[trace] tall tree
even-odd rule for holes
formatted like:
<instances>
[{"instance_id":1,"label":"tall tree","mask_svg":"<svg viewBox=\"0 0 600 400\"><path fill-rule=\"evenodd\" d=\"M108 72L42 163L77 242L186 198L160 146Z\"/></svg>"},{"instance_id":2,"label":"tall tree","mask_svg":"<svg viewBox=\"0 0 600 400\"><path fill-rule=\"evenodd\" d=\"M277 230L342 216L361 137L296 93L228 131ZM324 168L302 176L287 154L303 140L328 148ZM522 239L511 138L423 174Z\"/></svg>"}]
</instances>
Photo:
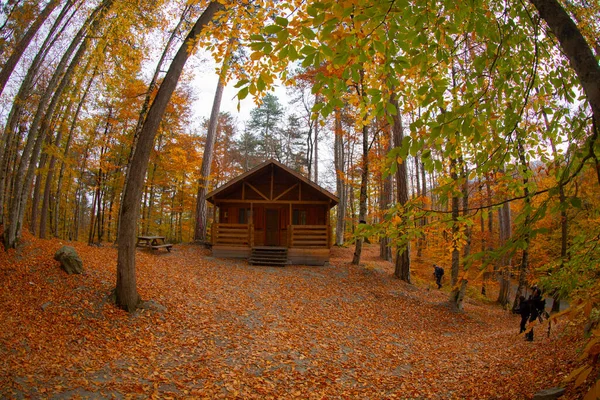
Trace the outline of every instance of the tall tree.
<instances>
[{"instance_id":1,"label":"tall tree","mask_svg":"<svg viewBox=\"0 0 600 400\"><path fill-rule=\"evenodd\" d=\"M261 99L261 104L250 112L250 120L248 123L248 128L256 133L261 151L263 160L273 158L280 162L282 161L282 151L280 139L279 124L283 116L284 111L278 99L275 95L268 93Z\"/></svg>"},{"instance_id":2,"label":"tall tree","mask_svg":"<svg viewBox=\"0 0 600 400\"><path fill-rule=\"evenodd\" d=\"M8 81L21 57L40 28L54 10L60 3L60 0L50 0L39 14L35 20L20 40L15 45L12 50L12 54L4 64L0 70L0 95L4 90L5 86ZM70 3L73 0L69 0Z\"/></svg>"},{"instance_id":3,"label":"tall tree","mask_svg":"<svg viewBox=\"0 0 600 400\"><path fill-rule=\"evenodd\" d=\"M216 12L224 8L219 2L211 2L200 16L177 52L150 108L139 136L138 143L127 174L127 185L123 195L118 238L117 276L116 285L116 301L119 306L130 312L134 312L141 300L137 291L135 267L135 242L137 222L139 217L142 188L154 139L165 110L179 80L184 66L192 51L195 42L206 27L213 19Z\"/></svg>"},{"instance_id":4,"label":"tall tree","mask_svg":"<svg viewBox=\"0 0 600 400\"><path fill-rule=\"evenodd\" d=\"M21 82L19 89L14 99L5 125L3 134L0 139L0 148L4 149L0 154L0 223L4 222L5 198L6 188L11 186L9 182L9 170L12 170L10 160L16 157L19 139L16 131L25 109L27 103L26 99L30 97L34 88L34 83L42 68L43 63L50 50L60 35L59 29L71 8L70 2L67 2L56 19L53 25L50 29L46 38L40 47L29 67L25 76Z\"/></svg>"},{"instance_id":5,"label":"tall tree","mask_svg":"<svg viewBox=\"0 0 600 400\"><path fill-rule=\"evenodd\" d=\"M410 264L410 242L397 244L394 275L398 278L408 283L411 283ZM396 199L399 205L403 208L409 201L407 169L405 160L396 159L396 171L395 175L396 181ZM394 147L401 147L404 139L404 135L399 105L395 93L391 92L390 103L396 111L392 118L393 122L392 127ZM405 220L402 225L407 225Z\"/></svg>"},{"instance_id":6,"label":"tall tree","mask_svg":"<svg viewBox=\"0 0 600 400\"><path fill-rule=\"evenodd\" d=\"M367 200L369 169L369 127L365 123L362 128L362 147L361 170L361 178L359 200L359 207L358 222L359 226L367 223ZM364 239L361 235L356 239L355 250L353 255L352 264L359 265L361 258Z\"/></svg>"},{"instance_id":7,"label":"tall tree","mask_svg":"<svg viewBox=\"0 0 600 400\"><path fill-rule=\"evenodd\" d=\"M4 233L4 244L6 249L15 247L21 232L26 203L40 152L52 117L64 90L70 82L75 70L90 44L92 37L85 37L89 30L94 31L98 30L105 15L113 4L114 0L104 0L93 12L80 29L67 50L63 55L38 105L34 119L29 130L27 141L22 153L18 169L15 178L15 192L12 197L10 207L9 224Z\"/></svg>"},{"instance_id":8,"label":"tall tree","mask_svg":"<svg viewBox=\"0 0 600 400\"><path fill-rule=\"evenodd\" d=\"M347 200L347 191L345 179L345 162L344 139L344 134L342 124L342 111L338 108L335 109L335 117L334 160L336 175L336 190L339 200L336 213L336 245L341 247L344 243L345 223Z\"/></svg>"},{"instance_id":9,"label":"tall tree","mask_svg":"<svg viewBox=\"0 0 600 400\"><path fill-rule=\"evenodd\" d=\"M225 81L229 63L233 50L233 46L235 42L234 38L230 38L226 56L218 76L218 80L208 125L207 134L202 159L202 163L198 185L196 212L196 221L194 235L194 240L202 243L206 241L207 225L207 218L206 199L211 171L213 156L213 148L216 140L217 132L217 128L223 91L225 86Z\"/></svg>"},{"instance_id":10,"label":"tall tree","mask_svg":"<svg viewBox=\"0 0 600 400\"><path fill-rule=\"evenodd\" d=\"M594 151L600 130L600 65L591 48L572 19L557 0L530 0L538 11L541 17L548 25L558 40L562 49L569 60L578 77L593 114L593 131L588 140L589 155L595 163L598 182L600 185L600 163Z\"/></svg>"}]
</instances>

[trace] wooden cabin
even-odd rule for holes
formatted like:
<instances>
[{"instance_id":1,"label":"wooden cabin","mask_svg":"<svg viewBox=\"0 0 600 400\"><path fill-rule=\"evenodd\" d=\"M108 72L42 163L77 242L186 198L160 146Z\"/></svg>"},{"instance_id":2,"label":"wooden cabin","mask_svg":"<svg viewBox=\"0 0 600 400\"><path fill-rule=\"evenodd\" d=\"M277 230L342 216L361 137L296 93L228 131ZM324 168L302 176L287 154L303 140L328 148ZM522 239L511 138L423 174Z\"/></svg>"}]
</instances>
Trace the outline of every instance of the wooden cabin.
<instances>
[{"instance_id":1,"label":"wooden cabin","mask_svg":"<svg viewBox=\"0 0 600 400\"><path fill-rule=\"evenodd\" d=\"M307 265L323 265L329 261L330 248L332 244L332 231L330 223L330 209L338 204L338 198L326 190L282 164L272 159L261 164L208 194L206 200L215 206L215 219L210 230L213 256L222 257L247 258L251 264L270 265L300 264Z\"/></svg>"}]
</instances>

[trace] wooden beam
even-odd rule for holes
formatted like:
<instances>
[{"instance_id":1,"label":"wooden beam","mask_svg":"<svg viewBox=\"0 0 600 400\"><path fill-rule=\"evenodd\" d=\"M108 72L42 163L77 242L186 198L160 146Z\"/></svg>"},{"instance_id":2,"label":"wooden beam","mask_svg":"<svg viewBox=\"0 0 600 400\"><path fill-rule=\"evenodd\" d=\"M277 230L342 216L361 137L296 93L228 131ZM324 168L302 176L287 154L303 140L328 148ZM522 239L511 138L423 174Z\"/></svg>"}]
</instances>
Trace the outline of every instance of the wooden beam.
<instances>
[{"instance_id":1,"label":"wooden beam","mask_svg":"<svg viewBox=\"0 0 600 400\"><path fill-rule=\"evenodd\" d=\"M272 163L271 168L271 180L270 185L271 183L270 190L270 199L273 200L273 196L274 178L274 168Z\"/></svg>"},{"instance_id":2,"label":"wooden beam","mask_svg":"<svg viewBox=\"0 0 600 400\"><path fill-rule=\"evenodd\" d=\"M268 201L269 199L261 192L251 184L247 182L246 181L246 185L247 185L252 189L264 199ZM239 203L239 200L235 200L233 201L238 201ZM223 200L221 201L225 201L227 200Z\"/></svg>"},{"instance_id":3,"label":"wooden beam","mask_svg":"<svg viewBox=\"0 0 600 400\"><path fill-rule=\"evenodd\" d=\"M274 199L272 199L276 201L278 200L283 196L288 193L292 190L297 186L300 185L297 183L287 189L282 193Z\"/></svg>"},{"instance_id":4,"label":"wooden beam","mask_svg":"<svg viewBox=\"0 0 600 400\"><path fill-rule=\"evenodd\" d=\"M265 200L247 200L243 201L238 199L221 199L219 203L225 203L229 204L234 203L245 203L249 204L253 203L258 204L279 204L277 205L286 204L296 204L319 205L327 205L330 203L327 201L308 201L286 200L269 200L265 198Z\"/></svg>"},{"instance_id":5,"label":"wooden beam","mask_svg":"<svg viewBox=\"0 0 600 400\"><path fill-rule=\"evenodd\" d=\"M243 182L242 187L242 200L245 200L245 190L246 182Z\"/></svg>"}]
</instances>

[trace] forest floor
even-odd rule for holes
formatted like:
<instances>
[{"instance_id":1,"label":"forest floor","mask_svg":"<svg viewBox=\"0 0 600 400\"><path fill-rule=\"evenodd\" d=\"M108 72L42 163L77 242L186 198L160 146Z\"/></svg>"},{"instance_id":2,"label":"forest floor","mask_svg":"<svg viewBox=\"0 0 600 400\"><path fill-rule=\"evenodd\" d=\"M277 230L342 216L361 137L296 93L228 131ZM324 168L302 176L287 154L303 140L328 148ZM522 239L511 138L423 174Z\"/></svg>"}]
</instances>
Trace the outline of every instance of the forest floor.
<instances>
[{"instance_id":1,"label":"forest floor","mask_svg":"<svg viewBox=\"0 0 600 400\"><path fill-rule=\"evenodd\" d=\"M392 278L393 264L378 260L378 246L367 246L361 267L350 265L353 248L333 248L331 264L323 267L289 266L282 268L250 266L244 261L220 260L210 257L210 251L194 245L176 245L171 253L137 250L137 282L140 295L155 302L154 306L130 315L107 302L116 280L116 250L113 246L92 247L79 243L64 243L75 247L83 260L85 271L82 275L66 275L52 258L62 241L28 238L20 248L0 254L0 398L180 398L425 399L527 399L541 389L557 386L575 366L580 342L568 332L565 322L555 325L547 338L547 324L536 328L534 343L518 335L519 317L483 300L466 299L464 313L452 313L447 306L448 288L434 289L431 262L416 259L413 265L414 286ZM579 398L580 394L569 387L564 398Z\"/></svg>"}]
</instances>

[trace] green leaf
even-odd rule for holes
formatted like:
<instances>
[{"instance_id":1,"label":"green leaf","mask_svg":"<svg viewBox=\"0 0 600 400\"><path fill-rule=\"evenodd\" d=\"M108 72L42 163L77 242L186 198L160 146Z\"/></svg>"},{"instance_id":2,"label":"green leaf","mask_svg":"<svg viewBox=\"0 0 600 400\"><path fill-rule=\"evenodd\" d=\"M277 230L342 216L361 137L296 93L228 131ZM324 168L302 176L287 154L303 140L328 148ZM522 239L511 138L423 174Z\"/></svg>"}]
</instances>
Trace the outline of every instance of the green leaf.
<instances>
[{"instance_id":1,"label":"green leaf","mask_svg":"<svg viewBox=\"0 0 600 400\"><path fill-rule=\"evenodd\" d=\"M246 98L248 94L249 90L248 86L244 87L239 91L237 96L239 100L242 100Z\"/></svg>"},{"instance_id":2,"label":"green leaf","mask_svg":"<svg viewBox=\"0 0 600 400\"><path fill-rule=\"evenodd\" d=\"M262 77L263 76L260 76L257 81L256 85L258 90L261 91L263 91L266 87L266 85Z\"/></svg>"},{"instance_id":3,"label":"green leaf","mask_svg":"<svg viewBox=\"0 0 600 400\"><path fill-rule=\"evenodd\" d=\"M575 208L580 209L582 208L582 202L580 198L576 197L571 197L570 200L571 205Z\"/></svg>"},{"instance_id":4,"label":"green leaf","mask_svg":"<svg viewBox=\"0 0 600 400\"><path fill-rule=\"evenodd\" d=\"M269 34L275 34L279 32L283 29L281 26L277 25L270 25L263 28L264 31Z\"/></svg>"},{"instance_id":5,"label":"green leaf","mask_svg":"<svg viewBox=\"0 0 600 400\"><path fill-rule=\"evenodd\" d=\"M316 49L314 47L306 45L300 51L300 53L307 55L313 55L316 51Z\"/></svg>"},{"instance_id":6,"label":"green leaf","mask_svg":"<svg viewBox=\"0 0 600 400\"><path fill-rule=\"evenodd\" d=\"M278 16L275 19L276 24L277 24L283 27L287 27L288 23L288 22L287 18L282 17Z\"/></svg>"},{"instance_id":7,"label":"green leaf","mask_svg":"<svg viewBox=\"0 0 600 400\"><path fill-rule=\"evenodd\" d=\"M315 32L311 29L306 27L302 27L301 30L302 35L307 39L310 40L312 40L316 38L316 36Z\"/></svg>"},{"instance_id":8,"label":"green leaf","mask_svg":"<svg viewBox=\"0 0 600 400\"><path fill-rule=\"evenodd\" d=\"M234 88L239 88L243 86L248 84L249 82L249 80L247 79L240 79L234 86Z\"/></svg>"},{"instance_id":9,"label":"green leaf","mask_svg":"<svg viewBox=\"0 0 600 400\"><path fill-rule=\"evenodd\" d=\"M388 114L394 116L398 113L396 108L393 104L388 102L386 105L386 110Z\"/></svg>"}]
</instances>

